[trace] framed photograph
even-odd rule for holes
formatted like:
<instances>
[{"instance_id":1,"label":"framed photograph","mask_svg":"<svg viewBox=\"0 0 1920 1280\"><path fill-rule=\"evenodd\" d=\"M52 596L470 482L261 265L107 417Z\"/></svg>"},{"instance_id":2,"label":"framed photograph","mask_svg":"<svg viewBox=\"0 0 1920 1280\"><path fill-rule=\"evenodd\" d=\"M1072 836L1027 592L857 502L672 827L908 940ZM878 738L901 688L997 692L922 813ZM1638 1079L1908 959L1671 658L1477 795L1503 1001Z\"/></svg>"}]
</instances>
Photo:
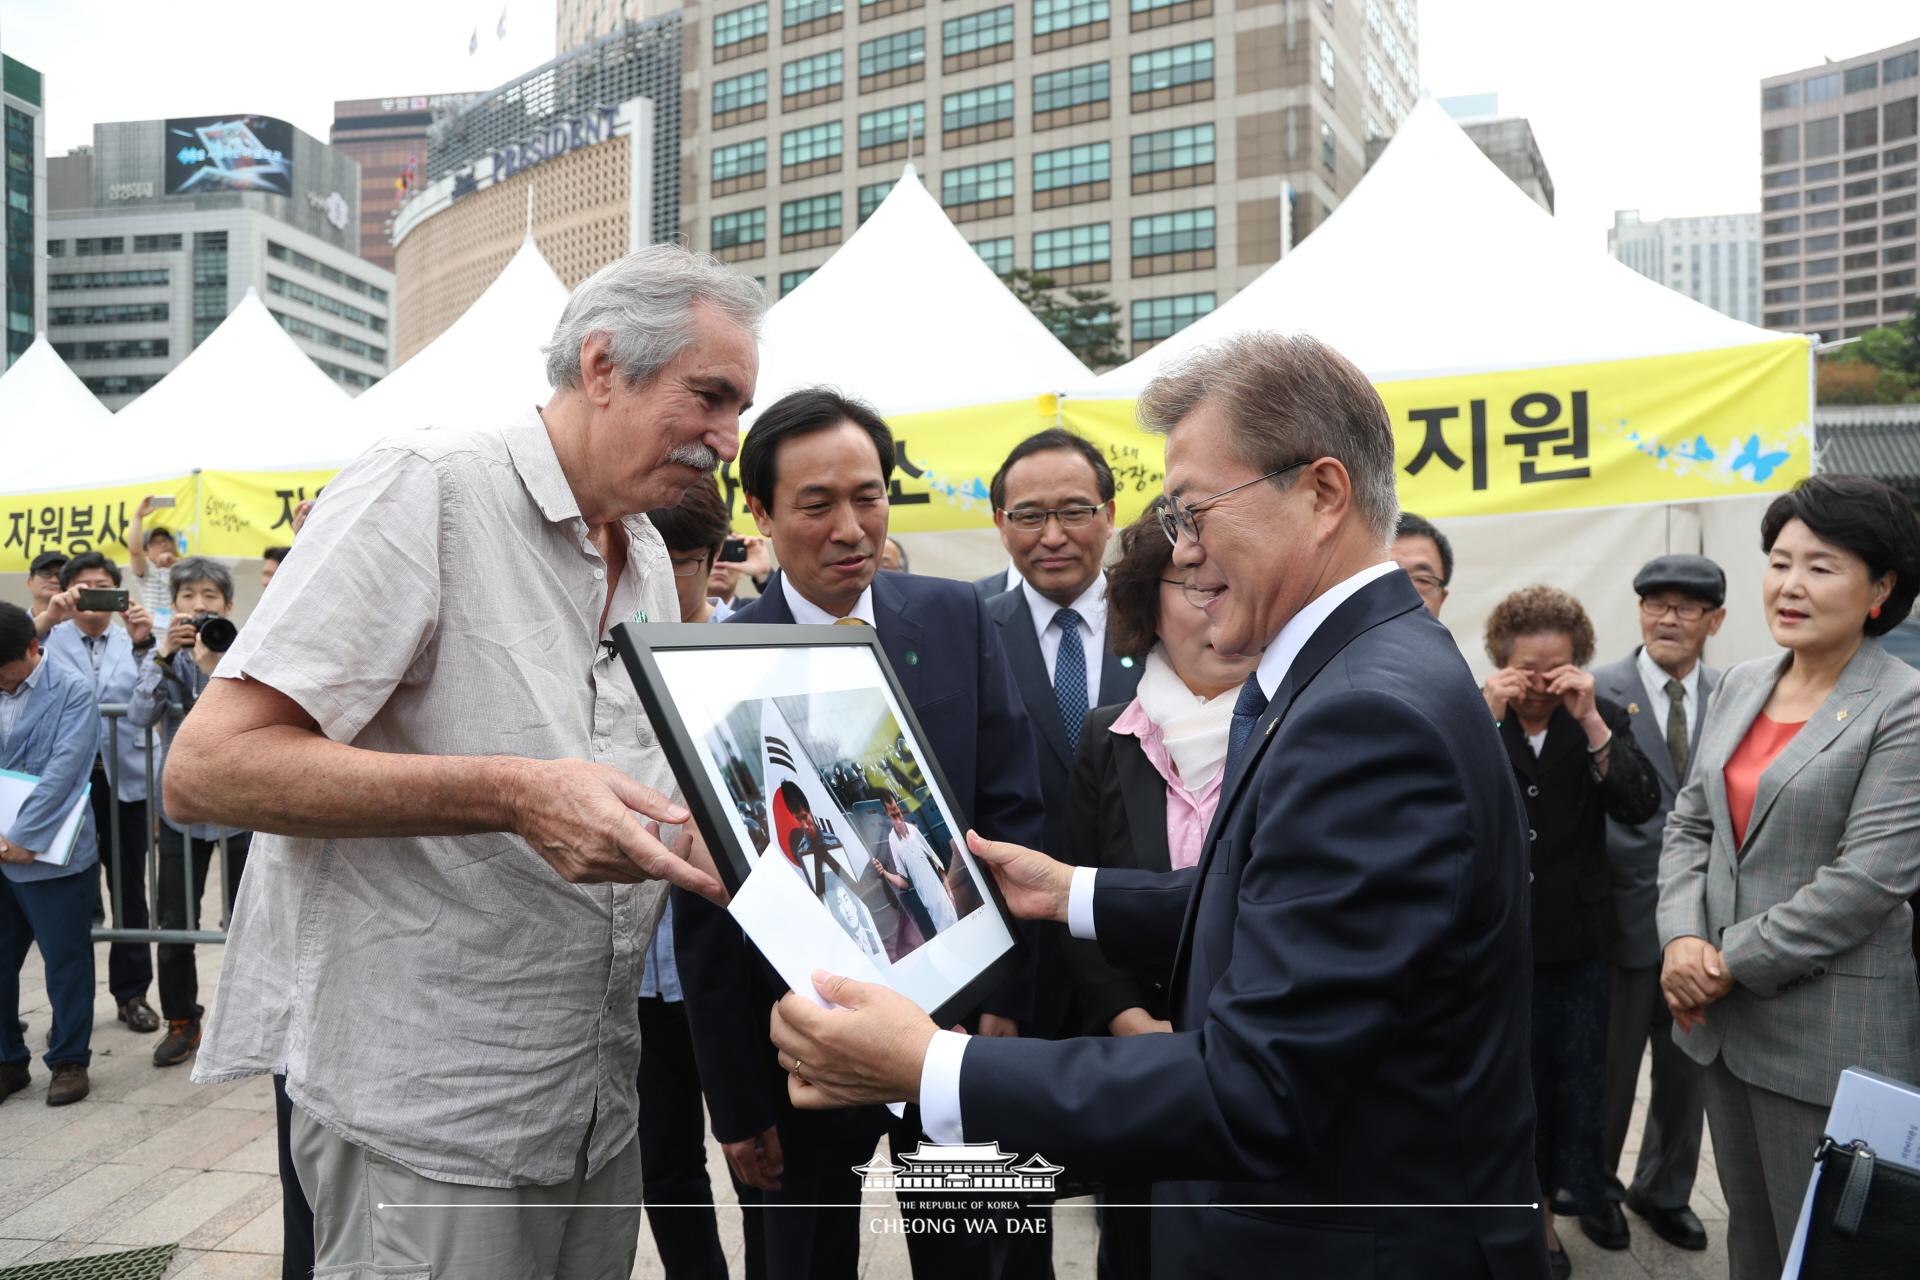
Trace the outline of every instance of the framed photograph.
<instances>
[{"instance_id":1,"label":"framed photograph","mask_svg":"<svg viewBox=\"0 0 1920 1280\"><path fill-rule=\"evenodd\" d=\"M948 1026L975 1008L1017 965L1022 944L990 874L964 846L969 815L958 808L872 627L780 625L622 625L613 634L704 840L736 901L736 915L782 974L791 974L769 944L821 957L811 963L842 973L834 958L870 963L877 976ZM740 909L748 899L780 908L747 919ZM778 939L762 937L771 914Z\"/></svg>"}]
</instances>

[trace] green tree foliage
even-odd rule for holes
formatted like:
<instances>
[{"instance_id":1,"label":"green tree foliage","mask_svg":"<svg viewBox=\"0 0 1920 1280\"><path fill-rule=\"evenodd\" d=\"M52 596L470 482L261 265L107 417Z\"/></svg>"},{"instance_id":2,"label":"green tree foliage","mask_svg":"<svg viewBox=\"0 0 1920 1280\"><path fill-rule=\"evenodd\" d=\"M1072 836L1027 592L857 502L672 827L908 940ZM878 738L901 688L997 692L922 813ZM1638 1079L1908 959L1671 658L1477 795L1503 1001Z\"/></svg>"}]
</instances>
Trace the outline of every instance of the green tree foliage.
<instances>
[{"instance_id":1,"label":"green tree foliage","mask_svg":"<svg viewBox=\"0 0 1920 1280\"><path fill-rule=\"evenodd\" d=\"M1103 291L1062 287L1049 275L1017 267L1002 278L1010 290L1062 343L1095 372L1116 366L1127 359L1121 347L1118 308Z\"/></svg>"},{"instance_id":2,"label":"green tree foliage","mask_svg":"<svg viewBox=\"0 0 1920 1280\"><path fill-rule=\"evenodd\" d=\"M1821 359L1817 373L1819 403L1836 405L1920 402L1920 304L1916 305L1913 316L1872 330Z\"/></svg>"}]
</instances>

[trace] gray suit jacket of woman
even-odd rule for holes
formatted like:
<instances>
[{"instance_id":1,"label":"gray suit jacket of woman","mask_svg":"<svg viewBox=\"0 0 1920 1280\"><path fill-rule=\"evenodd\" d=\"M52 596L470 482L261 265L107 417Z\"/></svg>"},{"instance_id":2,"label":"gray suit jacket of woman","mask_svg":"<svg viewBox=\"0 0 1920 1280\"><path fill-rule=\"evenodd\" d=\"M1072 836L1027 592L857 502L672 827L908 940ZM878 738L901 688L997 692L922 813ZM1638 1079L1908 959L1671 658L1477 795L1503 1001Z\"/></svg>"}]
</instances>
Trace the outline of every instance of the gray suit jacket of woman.
<instances>
[{"instance_id":1,"label":"gray suit jacket of woman","mask_svg":"<svg viewBox=\"0 0 1920 1280\"><path fill-rule=\"evenodd\" d=\"M1910 899L1920 887L1920 676L1869 638L1845 668L1834 690L1761 776L1743 850L1736 851L1723 771L1791 660L1786 656L1743 663L1725 673L1690 775L1665 829L1657 923L1662 947L1679 937L1698 936L1720 948L1736 985L1705 1011L1705 1025L1674 1036L1686 1054L1705 1065L1719 1055L1737 1079L1820 1106L1829 1105L1841 1070L1858 1065L1906 1081L1920 1080L1920 990L1916 990Z\"/></svg>"}]
</instances>

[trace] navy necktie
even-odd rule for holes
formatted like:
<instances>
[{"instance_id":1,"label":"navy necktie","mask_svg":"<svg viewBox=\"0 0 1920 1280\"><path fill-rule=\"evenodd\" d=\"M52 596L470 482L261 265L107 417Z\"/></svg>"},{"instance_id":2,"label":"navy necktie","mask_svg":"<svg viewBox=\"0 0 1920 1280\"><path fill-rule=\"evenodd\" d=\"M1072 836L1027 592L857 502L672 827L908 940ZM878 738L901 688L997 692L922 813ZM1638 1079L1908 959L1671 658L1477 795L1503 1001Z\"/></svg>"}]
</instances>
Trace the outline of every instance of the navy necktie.
<instances>
[{"instance_id":1,"label":"navy necktie","mask_svg":"<svg viewBox=\"0 0 1920 1280\"><path fill-rule=\"evenodd\" d=\"M1080 616L1072 608L1062 608L1054 616L1053 622L1061 629L1054 674L1054 691L1069 749L1076 749L1083 724L1089 708L1086 659L1082 637L1079 630Z\"/></svg>"},{"instance_id":2,"label":"navy necktie","mask_svg":"<svg viewBox=\"0 0 1920 1280\"><path fill-rule=\"evenodd\" d=\"M1234 709L1229 730L1228 749L1223 777L1231 779L1249 741L1255 724L1268 705L1269 699L1260 686L1256 675L1250 677L1242 688Z\"/></svg>"}]
</instances>

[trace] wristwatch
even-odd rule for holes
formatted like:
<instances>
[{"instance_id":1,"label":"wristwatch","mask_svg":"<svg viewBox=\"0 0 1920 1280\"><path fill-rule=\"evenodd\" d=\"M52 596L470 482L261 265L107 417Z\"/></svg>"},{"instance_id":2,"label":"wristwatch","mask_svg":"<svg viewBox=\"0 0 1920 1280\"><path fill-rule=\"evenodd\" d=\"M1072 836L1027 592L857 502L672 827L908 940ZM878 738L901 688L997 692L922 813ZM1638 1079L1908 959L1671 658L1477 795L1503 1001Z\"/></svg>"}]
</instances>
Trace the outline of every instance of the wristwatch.
<instances>
[{"instance_id":1,"label":"wristwatch","mask_svg":"<svg viewBox=\"0 0 1920 1280\"><path fill-rule=\"evenodd\" d=\"M156 642L154 637L150 636L143 642L137 642L132 644L133 651L137 653L143 653L155 646Z\"/></svg>"}]
</instances>

